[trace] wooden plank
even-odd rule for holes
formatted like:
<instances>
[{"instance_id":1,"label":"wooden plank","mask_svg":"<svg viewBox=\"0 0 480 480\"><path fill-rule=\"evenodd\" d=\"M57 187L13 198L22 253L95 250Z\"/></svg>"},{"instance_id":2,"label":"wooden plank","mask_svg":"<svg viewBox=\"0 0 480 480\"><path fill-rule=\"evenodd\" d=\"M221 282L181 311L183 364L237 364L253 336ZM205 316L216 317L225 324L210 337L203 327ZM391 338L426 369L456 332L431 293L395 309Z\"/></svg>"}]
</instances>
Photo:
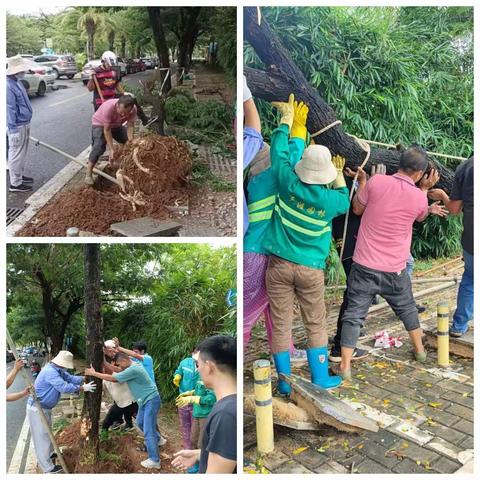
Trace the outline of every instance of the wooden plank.
<instances>
[{"instance_id":1,"label":"wooden plank","mask_svg":"<svg viewBox=\"0 0 480 480\"><path fill-rule=\"evenodd\" d=\"M377 432L379 429L377 423L365 417L353 409L347 404L334 396L326 390L319 387L313 384L309 381L297 375L288 375L280 374L279 377L289 383L292 388L291 399L301 408L307 411L310 417L320 424L324 423L343 431L356 432L363 430Z\"/></svg>"},{"instance_id":2,"label":"wooden plank","mask_svg":"<svg viewBox=\"0 0 480 480\"><path fill-rule=\"evenodd\" d=\"M449 349L450 353L461 357L468 358L474 358L474 336L473 329L471 329L461 337L457 338L450 336L449 339ZM437 330L425 330L424 332L426 339L426 343L432 348L437 349Z\"/></svg>"},{"instance_id":3,"label":"wooden plank","mask_svg":"<svg viewBox=\"0 0 480 480\"><path fill-rule=\"evenodd\" d=\"M182 226L180 223L169 221L165 221L154 219L150 217L140 217L142 218L133 219L128 221L112 224L110 228L114 232L122 236L129 237L158 237L175 236Z\"/></svg>"}]
</instances>

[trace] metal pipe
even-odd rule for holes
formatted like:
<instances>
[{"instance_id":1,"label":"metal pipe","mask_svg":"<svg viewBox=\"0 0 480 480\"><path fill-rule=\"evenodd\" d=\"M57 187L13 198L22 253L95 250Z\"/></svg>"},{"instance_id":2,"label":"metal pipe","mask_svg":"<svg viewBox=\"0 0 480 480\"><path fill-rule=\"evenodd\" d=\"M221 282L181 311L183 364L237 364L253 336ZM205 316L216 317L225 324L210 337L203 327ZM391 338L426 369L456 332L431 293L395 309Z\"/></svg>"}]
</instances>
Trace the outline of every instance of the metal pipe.
<instances>
[{"instance_id":1,"label":"metal pipe","mask_svg":"<svg viewBox=\"0 0 480 480\"><path fill-rule=\"evenodd\" d=\"M443 290L452 287L457 283L452 281L447 283L413 293L413 297L416 298ZM389 306L387 302L383 302L369 308L368 313L373 313L383 309Z\"/></svg>"},{"instance_id":2,"label":"metal pipe","mask_svg":"<svg viewBox=\"0 0 480 480\"><path fill-rule=\"evenodd\" d=\"M68 159L75 162L85 168L87 168L87 164L84 163L77 158L72 156L65 152L57 148L39 140L31 136L30 135L30 139L37 145L41 145L49 149L54 152L59 154ZM93 170L96 174L105 178L118 186L122 189L120 182L116 179L107 174L100 170L95 167L94 166Z\"/></svg>"},{"instance_id":3,"label":"metal pipe","mask_svg":"<svg viewBox=\"0 0 480 480\"><path fill-rule=\"evenodd\" d=\"M33 398L39 413L41 421L48 434L48 435L56 453L59 461L65 473L67 474L69 473L61 451L56 441L50 426L36 394L32 380L29 374L22 368L22 373L24 377L26 383L30 388L31 394ZM6 332L7 341L13 353L16 360L20 359L18 352L11 336L7 327Z\"/></svg>"},{"instance_id":4,"label":"metal pipe","mask_svg":"<svg viewBox=\"0 0 480 480\"><path fill-rule=\"evenodd\" d=\"M419 277L426 275L426 274L439 269L446 266L458 261L461 260L461 257L457 257L455 258L450 260L442 264L436 266L425 271L420 272L416 275Z\"/></svg>"},{"instance_id":5,"label":"metal pipe","mask_svg":"<svg viewBox=\"0 0 480 480\"><path fill-rule=\"evenodd\" d=\"M456 276L451 276L447 277L424 278L417 278L411 280L412 285L431 283L453 282L458 283L460 279ZM326 290L345 289L347 285L334 285L325 287Z\"/></svg>"}]
</instances>

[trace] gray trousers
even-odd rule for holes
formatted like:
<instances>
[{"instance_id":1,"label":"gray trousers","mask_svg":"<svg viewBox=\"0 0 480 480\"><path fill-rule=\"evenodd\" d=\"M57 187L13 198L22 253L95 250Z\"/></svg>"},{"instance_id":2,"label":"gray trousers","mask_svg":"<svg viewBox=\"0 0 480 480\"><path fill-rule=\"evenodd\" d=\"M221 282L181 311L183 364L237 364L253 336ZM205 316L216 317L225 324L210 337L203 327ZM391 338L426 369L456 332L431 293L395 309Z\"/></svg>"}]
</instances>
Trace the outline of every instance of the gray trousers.
<instances>
[{"instance_id":1,"label":"gray trousers","mask_svg":"<svg viewBox=\"0 0 480 480\"><path fill-rule=\"evenodd\" d=\"M9 145L8 152L8 164L10 180L10 185L14 186L18 186L22 184L22 178L24 170L29 143L30 125L18 126L18 132L14 133L8 132L8 141Z\"/></svg>"},{"instance_id":2,"label":"gray trousers","mask_svg":"<svg viewBox=\"0 0 480 480\"><path fill-rule=\"evenodd\" d=\"M89 157L89 162L95 165L106 150L106 140L104 134L104 128L99 126L92 126L92 146ZM122 126L120 127L112 128L111 131L113 139L120 143L124 144L128 141L127 128Z\"/></svg>"},{"instance_id":3,"label":"gray trousers","mask_svg":"<svg viewBox=\"0 0 480 480\"><path fill-rule=\"evenodd\" d=\"M348 279L347 296L347 306L342 319L341 345L346 347L355 348L359 336L360 330L363 325L373 299L378 294L384 298L403 323L407 331L415 330L420 327L418 313L413 295L410 277L405 269L400 272L383 272L375 270L353 263Z\"/></svg>"},{"instance_id":4,"label":"gray trousers","mask_svg":"<svg viewBox=\"0 0 480 480\"><path fill-rule=\"evenodd\" d=\"M44 473L48 473L55 467L50 457L54 453L54 449L47 432L41 420L40 414L35 404L30 407L27 403L26 411L37 459L39 465ZM46 417L51 427L51 410L44 409L44 411Z\"/></svg>"}]
</instances>

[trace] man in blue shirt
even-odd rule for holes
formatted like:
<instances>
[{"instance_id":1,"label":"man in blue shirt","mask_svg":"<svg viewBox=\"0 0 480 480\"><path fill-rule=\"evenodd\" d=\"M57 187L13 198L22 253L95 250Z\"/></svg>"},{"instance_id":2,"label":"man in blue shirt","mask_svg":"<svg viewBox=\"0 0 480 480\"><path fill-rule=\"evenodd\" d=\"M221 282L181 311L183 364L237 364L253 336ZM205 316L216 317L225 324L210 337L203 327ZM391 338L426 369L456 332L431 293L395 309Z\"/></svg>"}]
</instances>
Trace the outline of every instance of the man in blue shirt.
<instances>
[{"instance_id":1,"label":"man in blue shirt","mask_svg":"<svg viewBox=\"0 0 480 480\"><path fill-rule=\"evenodd\" d=\"M133 362L129 355L119 351L114 358L114 364L119 370L111 375L97 372L92 368L87 368L84 373L89 376L93 376L107 381L124 383L126 382L135 400L139 404L139 409L136 420L139 427L144 432L145 443L148 454L148 458L141 462L142 467L150 469L160 469L160 459L158 445L160 435L157 429L157 416L161 405L161 401L157 387L150 377L146 370L137 362Z\"/></svg>"},{"instance_id":2,"label":"man in blue shirt","mask_svg":"<svg viewBox=\"0 0 480 480\"><path fill-rule=\"evenodd\" d=\"M117 350L126 354L134 361L142 364L152 381L155 382L154 368L153 359L147 352L147 346L144 341L140 341L134 342L132 350L127 349L120 346L118 338L115 337L113 340L115 342Z\"/></svg>"},{"instance_id":3,"label":"man in blue shirt","mask_svg":"<svg viewBox=\"0 0 480 480\"><path fill-rule=\"evenodd\" d=\"M26 90L21 81L24 77L25 73L29 70L29 66L21 56L17 55L8 59L7 73L7 115L8 149L8 164L10 180L10 185L9 190L12 192L27 192L32 190L31 183L33 183L33 179L23 175L28 148L30 131L30 124L32 116L32 107Z\"/></svg>"},{"instance_id":4,"label":"man in blue shirt","mask_svg":"<svg viewBox=\"0 0 480 480\"><path fill-rule=\"evenodd\" d=\"M42 369L37 378L34 385L36 397L39 401L41 406L50 425L51 425L51 415L52 409L56 406L60 399L62 393L78 394L80 391L91 392L95 391L96 387L95 382L84 383L84 376L72 376L65 370L70 369L74 369L72 353L67 351L60 351L54 359ZM44 473L60 473L64 470L58 465L54 465L52 458L54 451L47 431L42 423L37 404L32 397L29 397L26 412L37 458L39 464Z\"/></svg>"}]
</instances>

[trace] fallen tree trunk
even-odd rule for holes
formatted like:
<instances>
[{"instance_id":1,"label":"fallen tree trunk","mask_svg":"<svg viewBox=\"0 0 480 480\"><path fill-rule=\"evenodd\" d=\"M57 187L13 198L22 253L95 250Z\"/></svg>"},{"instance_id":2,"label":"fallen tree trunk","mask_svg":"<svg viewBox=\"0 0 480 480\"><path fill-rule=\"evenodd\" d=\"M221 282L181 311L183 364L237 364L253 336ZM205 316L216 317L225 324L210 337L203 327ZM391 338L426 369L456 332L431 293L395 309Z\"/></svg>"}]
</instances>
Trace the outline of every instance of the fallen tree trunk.
<instances>
[{"instance_id":1,"label":"fallen tree trunk","mask_svg":"<svg viewBox=\"0 0 480 480\"><path fill-rule=\"evenodd\" d=\"M311 85L298 67L293 61L277 35L273 33L267 21L262 17L261 24L258 23L256 7L245 7L244 12L244 38L251 44L266 67L266 71L244 67L244 72L253 95L267 101L287 101L290 93L294 93L296 99L305 102L309 107L309 113L307 126L308 130L312 134L338 120L333 109L328 105L315 88ZM333 155L338 154L346 158L346 166L353 168L359 165L364 161L366 153L353 137L347 134L339 124L322 133L314 138L315 142L327 146ZM377 148L371 148L371 155L365 169L369 174L371 166L381 163L386 165L388 175L397 172L400 155L400 151ZM450 192L453 180L453 172L438 162L432 159L442 178L436 186Z\"/></svg>"}]
</instances>

